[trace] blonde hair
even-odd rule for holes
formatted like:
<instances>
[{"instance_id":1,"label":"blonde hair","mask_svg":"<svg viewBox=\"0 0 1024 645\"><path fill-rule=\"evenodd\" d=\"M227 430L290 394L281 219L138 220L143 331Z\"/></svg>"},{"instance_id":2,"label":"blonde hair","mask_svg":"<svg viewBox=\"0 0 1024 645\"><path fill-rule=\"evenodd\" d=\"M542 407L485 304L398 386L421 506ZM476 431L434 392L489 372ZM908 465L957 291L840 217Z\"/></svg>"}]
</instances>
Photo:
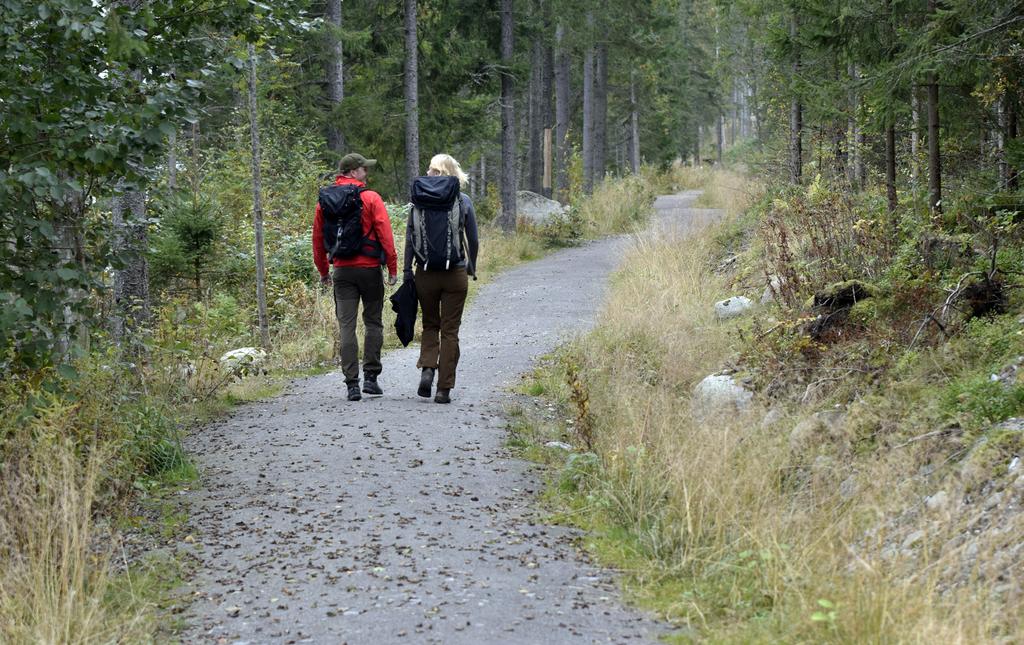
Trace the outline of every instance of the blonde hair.
<instances>
[{"instance_id":1,"label":"blonde hair","mask_svg":"<svg viewBox=\"0 0 1024 645\"><path fill-rule=\"evenodd\" d=\"M444 153L435 155L431 159L428 168L435 170L441 175L454 176L459 179L460 186L464 188L468 185L469 177L461 168L459 162L449 155Z\"/></svg>"}]
</instances>

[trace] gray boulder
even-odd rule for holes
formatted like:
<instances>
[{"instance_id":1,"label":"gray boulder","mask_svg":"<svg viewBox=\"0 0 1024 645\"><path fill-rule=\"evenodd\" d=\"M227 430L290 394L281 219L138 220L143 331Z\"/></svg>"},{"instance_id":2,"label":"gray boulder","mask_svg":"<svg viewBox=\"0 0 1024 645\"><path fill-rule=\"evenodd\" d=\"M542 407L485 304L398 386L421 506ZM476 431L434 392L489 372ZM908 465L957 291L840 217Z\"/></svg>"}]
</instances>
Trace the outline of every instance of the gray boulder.
<instances>
[{"instance_id":1,"label":"gray boulder","mask_svg":"<svg viewBox=\"0 0 1024 645\"><path fill-rule=\"evenodd\" d=\"M517 216L531 224L541 225L548 224L553 220L564 215L568 210L568 206L564 206L557 201L549 199L539 194L528 191L518 191L516 197Z\"/></svg>"},{"instance_id":2,"label":"gray boulder","mask_svg":"<svg viewBox=\"0 0 1024 645\"><path fill-rule=\"evenodd\" d=\"M255 374L260 370L267 357L266 353L263 349L254 347L244 347L226 352L219 358L219 364L223 370L233 375L237 375Z\"/></svg>"},{"instance_id":3,"label":"gray boulder","mask_svg":"<svg viewBox=\"0 0 1024 645\"><path fill-rule=\"evenodd\" d=\"M745 388L729 375L712 375L705 377L694 389L694 408L699 413L707 413L719 411L735 411L746 410L750 405L754 394Z\"/></svg>"},{"instance_id":4,"label":"gray boulder","mask_svg":"<svg viewBox=\"0 0 1024 645\"><path fill-rule=\"evenodd\" d=\"M740 316L752 308L753 304L751 300L743 296L736 296L717 302L714 306L716 315L719 320L725 320Z\"/></svg>"}]
</instances>

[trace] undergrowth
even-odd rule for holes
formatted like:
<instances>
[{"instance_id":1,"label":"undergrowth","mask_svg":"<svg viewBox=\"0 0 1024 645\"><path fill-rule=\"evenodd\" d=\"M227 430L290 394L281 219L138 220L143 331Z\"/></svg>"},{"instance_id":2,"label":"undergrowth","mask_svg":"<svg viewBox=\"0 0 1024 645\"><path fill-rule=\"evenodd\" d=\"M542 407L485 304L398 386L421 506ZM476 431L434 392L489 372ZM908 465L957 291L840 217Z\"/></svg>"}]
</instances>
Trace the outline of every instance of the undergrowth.
<instances>
[{"instance_id":1,"label":"undergrowth","mask_svg":"<svg viewBox=\"0 0 1024 645\"><path fill-rule=\"evenodd\" d=\"M966 306L942 308L970 272L983 287L987 278L1011 282L1020 256L994 246L991 235L971 234L966 253L961 230L936 231L933 220L920 224L910 204L897 225L872 194L849 199L817 180L808 189L756 194L755 187L737 190L732 219L685 240L641 237L627 254L595 330L558 351L522 388L551 398L557 411L538 422L520 421L520 444L568 437L576 448L569 454L549 449L540 454L553 468L547 497L554 515L588 530L587 545L600 560L625 572L628 595L681 627L672 638L681 642L1014 642L1022 637L1019 578L1024 530L1018 510L1024 490L1017 457L1024 452L1024 434L1013 418L1024 413L1019 365L1024 351L1016 291L980 316ZM694 388L706 375L723 372L757 393L751 405L714 412L694 406ZM711 304L739 293L766 302L740 319L717 321ZM712 176L707 205L723 203L715 194L737 179ZM843 294L855 294L851 305L841 305Z\"/></svg>"}]
</instances>

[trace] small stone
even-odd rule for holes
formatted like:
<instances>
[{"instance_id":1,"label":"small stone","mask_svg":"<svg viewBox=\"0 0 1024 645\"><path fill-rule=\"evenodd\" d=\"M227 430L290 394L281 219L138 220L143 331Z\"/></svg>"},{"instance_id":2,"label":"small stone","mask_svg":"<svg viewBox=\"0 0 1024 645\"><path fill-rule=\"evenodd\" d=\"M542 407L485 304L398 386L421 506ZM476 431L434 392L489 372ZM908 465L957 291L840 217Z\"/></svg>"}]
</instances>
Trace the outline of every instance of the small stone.
<instances>
[{"instance_id":1,"label":"small stone","mask_svg":"<svg viewBox=\"0 0 1024 645\"><path fill-rule=\"evenodd\" d=\"M1017 472L1020 468L1021 464L1021 458L1018 456L1014 456L1011 460L1008 466L1008 473L1012 475Z\"/></svg>"},{"instance_id":2,"label":"small stone","mask_svg":"<svg viewBox=\"0 0 1024 645\"><path fill-rule=\"evenodd\" d=\"M906 538L902 544L902 549L910 549L916 546L923 541L925 534L923 530L919 530L912 533Z\"/></svg>"},{"instance_id":3,"label":"small stone","mask_svg":"<svg viewBox=\"0 0 1024 645\"><path fill-rule=\"evenodd\" d=\"M925 504L928 510L935 513L941 513L947 509L949 501L949 494L945 491L940 491L926 499Z\"/></svg>"},{"instance_id":4,"label":"small stone","mask_svg":"<svg viewBox=\"0 0 1024 645\"><path fill-rule=\"evenodd\" d=\"M572 451L572 446L564 442L556 441L550 441L545 443L545 447L552 448L556 448L567 451Z\"/></svg>"},{"instance_id":5,"label":"small stone","mask_svg":"<svg viewBox=\"0 0 1024 645\"><path fill-rule=\"evenodd\" d=\"M742 315L753 307L753 303L749 298L742 296L735 296L715 303L714 307L716 316L720 320L730 319Z\"/></svg>"},{"instance_id":6,"label":"small stone","mask_svg":"<svg viewBox=\"0 0 1024 645\"><path fill-rule=\"evenodd\" d=\"M239 606L231 606L224 609L228 616L234 617L238 616L241 610Z\"/></svg>"},{"instance_id":7,"label":"small stone","mask_svg":"<svg viewBox=\"0 0 1024 645\"><path fill-rule=\"evenodd\" d=\"M978 542L975 540L966 546L964 550L964 557L968 559L975 559L977 556L980 548Z\"/></svg>"}]
</instances>

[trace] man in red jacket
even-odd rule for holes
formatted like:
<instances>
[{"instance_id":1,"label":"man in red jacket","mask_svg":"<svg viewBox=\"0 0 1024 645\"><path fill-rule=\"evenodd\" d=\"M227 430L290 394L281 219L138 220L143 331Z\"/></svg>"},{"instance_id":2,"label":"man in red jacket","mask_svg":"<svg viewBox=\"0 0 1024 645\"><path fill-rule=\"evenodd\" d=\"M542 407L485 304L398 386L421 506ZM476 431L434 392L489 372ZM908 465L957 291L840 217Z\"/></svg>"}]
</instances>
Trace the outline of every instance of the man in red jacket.
<instances>
[{"instance_id":1,"label":"man in red jacket","mask_svg":"<svg viewBox=\"0 0 1024 645\"><path fill-rule=\"evenodd\" d=\"M386 264L388 271L388 285L395 285L397 275L397 259L389 216L379 193L365 189L368 170L376 164L376 159L367 159L358 153L350 153L340 160L335 186L353 185L361 189L363 246L360 251L347 257L333 257L333 273L328 275L331 251L325 244L325 218L318 202L313 224L312 241L314 262L324 285L329 284L333 277L335 308L340 330L340 352L343 372L348 390L348 401L361 400L358 359L359 347L356 331L356 322L359 302L363 302L363 321L365 327L362 392L375 395L384 393L376 380L382 369L380 358L383 341L382 315L384 294L381 266Z\"/></svg>"}]
</instances>

